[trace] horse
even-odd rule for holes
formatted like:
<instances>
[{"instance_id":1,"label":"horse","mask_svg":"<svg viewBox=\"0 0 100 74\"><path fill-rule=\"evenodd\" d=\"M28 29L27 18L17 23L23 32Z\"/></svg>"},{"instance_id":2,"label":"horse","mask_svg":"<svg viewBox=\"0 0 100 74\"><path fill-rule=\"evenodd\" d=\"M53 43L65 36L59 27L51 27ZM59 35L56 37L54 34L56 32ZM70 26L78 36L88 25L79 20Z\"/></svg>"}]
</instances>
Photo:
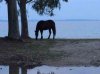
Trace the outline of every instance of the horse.
<instances>
[{"instance_id":1,"label":"horse","mask_svg":"<svg viewBox=\"0 0 100 74\"><path fill-rule=\"evenodd\" d=\"M38 38L38 34L39 30L41 34L41 39L43 39L43 30L48 30L49 32L48 40L49 38L50 40L51 33L51 29L53 33L53 39L55 39L56 31L55 22L53 20L49 20L43 21L45 20L41 20L37 23L36 27L35 34L36 41Z\"/></svg>"}]
</instances>

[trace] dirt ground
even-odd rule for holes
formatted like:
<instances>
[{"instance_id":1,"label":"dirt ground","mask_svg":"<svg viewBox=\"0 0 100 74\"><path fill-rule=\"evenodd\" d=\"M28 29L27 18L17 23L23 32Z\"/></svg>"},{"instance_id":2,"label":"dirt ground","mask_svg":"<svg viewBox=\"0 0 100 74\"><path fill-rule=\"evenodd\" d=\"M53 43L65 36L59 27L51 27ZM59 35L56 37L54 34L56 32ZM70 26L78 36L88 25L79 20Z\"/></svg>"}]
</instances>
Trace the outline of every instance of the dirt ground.
<instances>
[{"instance_id":1,"label":"dirt ground","mask_svg":"<svg viewBox=\"0 0 100 74\"><path fill-rule=\"evenodd\" d=\"M7 40L3 39L0 39L0 64L18 63L24 64L23 63L29 64L39 62L43 63L41 64L56 66L100 66L100 40L98 39L64 39L48 40L35 40L33 39L28 42L12 41Z\"/></svg>"},{"instance_id":2,"label":"dirt ground","mask_svg":"<svg viewBox=\"0 0 100 74\"><path fill-rule=\"evenodd\" d=\"M93 66L91 65L95 66L99 66L100 64L100 40L93 40L89 39L91 40L85 39L80 40L82 39L78 40L56 40L56 45L55 43L54 47L49 48L50 51L62 52L62 56L60 56L60 58L54 61L52 59L52 61L50 60L46 61L47 65L50 64L48 65L53 65L51 64L58 66Z\"/></svg>"}]
</instances>

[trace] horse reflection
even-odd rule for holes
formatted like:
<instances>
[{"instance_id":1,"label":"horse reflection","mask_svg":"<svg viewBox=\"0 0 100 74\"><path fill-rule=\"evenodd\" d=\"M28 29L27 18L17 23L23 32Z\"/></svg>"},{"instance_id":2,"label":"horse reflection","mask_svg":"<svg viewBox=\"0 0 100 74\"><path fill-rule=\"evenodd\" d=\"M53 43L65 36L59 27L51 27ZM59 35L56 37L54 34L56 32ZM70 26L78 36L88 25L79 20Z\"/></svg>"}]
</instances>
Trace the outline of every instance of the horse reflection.
<instances>
[{"instance_id":1,"label":"horse reflection","mask_svg":"<svg viewBox=\"0 0 100 74\"><path fill-rule=\"evenodd\" d=\"M38 38L38 34L39 30L41 34L41 39L43 39L43 30L49 30L49 34L48 39L50 39L51 31L52 29L53 33L53 39L55 39L56 31L55 22L53 20L49 20L45 21L42 20L38 22L36 28L35 35L36 37L36 41Z\"/></svg>"}]
</instances>

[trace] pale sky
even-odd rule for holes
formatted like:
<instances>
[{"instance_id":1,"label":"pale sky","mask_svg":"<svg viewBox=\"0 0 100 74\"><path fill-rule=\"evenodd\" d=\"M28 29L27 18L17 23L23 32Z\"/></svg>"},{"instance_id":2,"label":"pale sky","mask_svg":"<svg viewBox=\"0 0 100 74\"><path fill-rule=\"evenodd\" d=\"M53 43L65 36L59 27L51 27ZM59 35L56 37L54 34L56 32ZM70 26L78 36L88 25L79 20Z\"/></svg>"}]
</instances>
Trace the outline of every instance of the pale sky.
<instances>
[{"instance_id":1,"label":"pale sky","mask_svg":"<svg viewBox=\"0 0 100 74\"><path fill-rule=\"evenodd\" d=\"M59 20L74 19L96 19L100 20L100 0L69 0L69 2L68 3L62 2L61 3L61 9L59 10L60 9L55 9L54 14L55 12L55 16L51 17L47 16L48 15L41 16L39 15L33 10L32 9L29 5L27 5L28 13L28 20L34 20L38 19L36 20L45 19L52 19ZM0 20L7 20L7 6L5 2L2 2L0 5Z\"/></svg>"}]
</instances>

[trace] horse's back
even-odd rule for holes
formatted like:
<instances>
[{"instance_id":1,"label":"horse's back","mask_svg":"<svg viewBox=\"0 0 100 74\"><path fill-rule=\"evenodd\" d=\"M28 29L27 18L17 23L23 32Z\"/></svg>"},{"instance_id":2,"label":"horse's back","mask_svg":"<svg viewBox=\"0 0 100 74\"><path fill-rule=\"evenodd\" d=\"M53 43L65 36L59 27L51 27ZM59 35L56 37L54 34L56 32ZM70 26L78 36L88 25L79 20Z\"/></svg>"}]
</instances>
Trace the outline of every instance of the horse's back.
<instances>
[{"instance_id":1,"label":"horse's back","mask_svg":"<svg viewBox=\"0 0 100 74\"><path fill-rule=\"evenodd\" d=\"M47 21L40 20L37 24L36 28L45 30L53 28L55 26L55 22L52 20L45 20Z\"/></svg>"},{"instance_id":2,"label":"horse's back","mask_svg":"<svg viewBox=\"0 0 100 74\"><path fill-rule=\"evenodd\" d=\"M55 25L55 22L52 20L47 20L47 22L51 25Z\"/></svg>"},{"instance_id":3,"label":"horse's back","mask_svg":"<svg viewBox=\"0 0 100 74\"><path fill-rule=\"evenodd\" d=\"M37 26L44 24L45 21L41 20L37 23Z\"/></svg>"},{"instance_id":4,"label":"horse's back","mask_svg":"<svg viewBox=\"0 0 100 74\"><path fill-rule=\"evenodd\" d=\"M55 22L52 20L48 20L44 22L46 23L45 24L49 27L51 27L51 28L55 26Z\"/></svg>"},{"instance_id":5,"label":"horse's back","mask_svg":"<svg viewBox=\"0 0 100 74\"><path fill-rule=\"evenodd\" d=\"M43 21L45 20L41 20L36 24L39 25L45 25L46 24L55 25L55 22L53 20L49 20Z\"/></svg>"}]
</instances>

